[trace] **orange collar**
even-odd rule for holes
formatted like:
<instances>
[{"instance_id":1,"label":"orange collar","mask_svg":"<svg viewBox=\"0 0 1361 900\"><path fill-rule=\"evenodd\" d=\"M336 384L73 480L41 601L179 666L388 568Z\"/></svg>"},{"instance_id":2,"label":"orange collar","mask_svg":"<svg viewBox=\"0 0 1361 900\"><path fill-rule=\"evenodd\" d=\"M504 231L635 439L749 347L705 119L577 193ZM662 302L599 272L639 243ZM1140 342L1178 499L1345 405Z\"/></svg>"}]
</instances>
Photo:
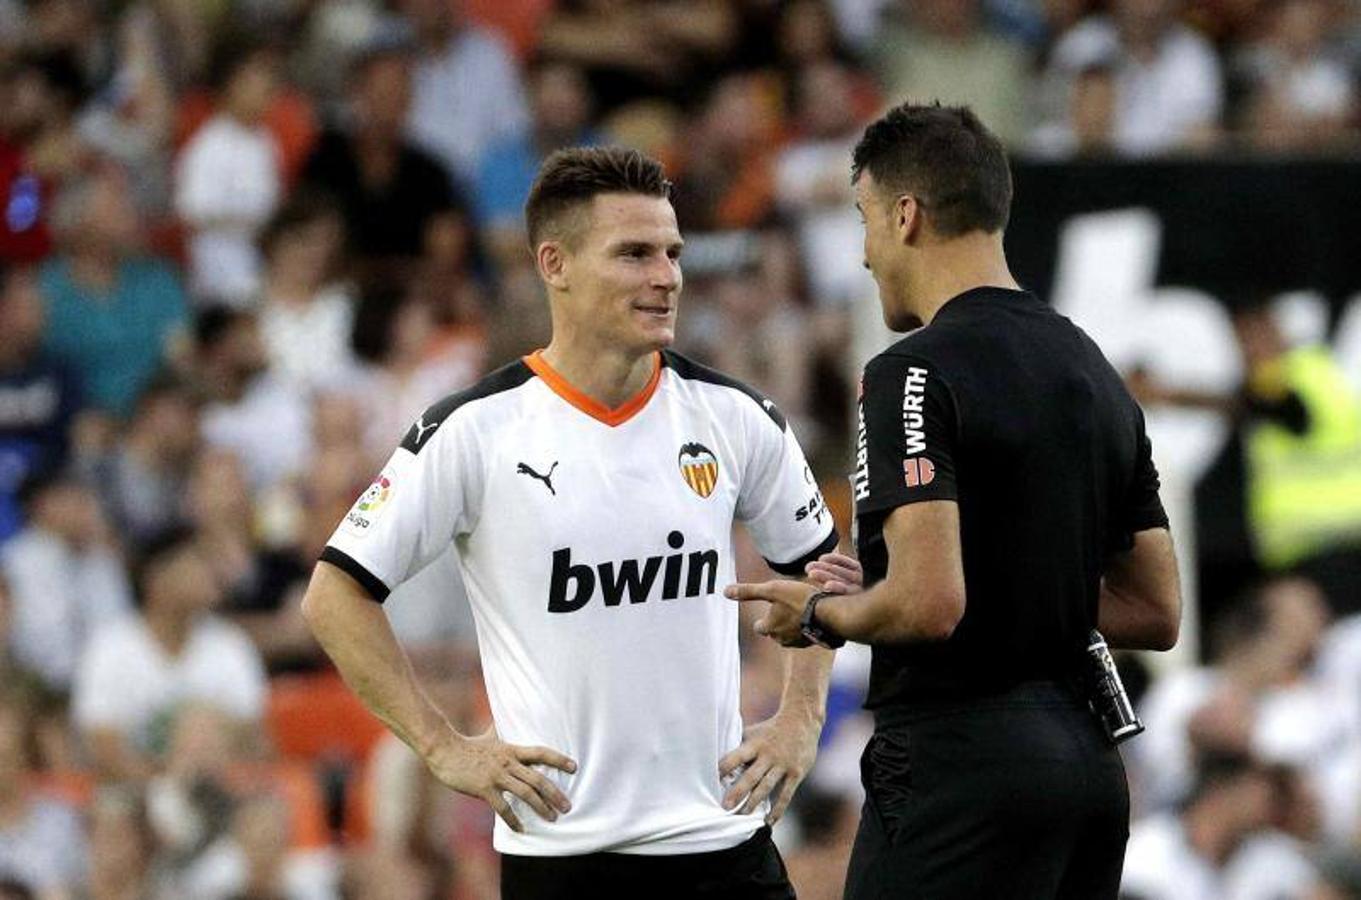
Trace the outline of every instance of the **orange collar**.
<instances>
[{"instance_id":1,"label":"orange collar","mask_svg":"<svg viewBox=\"0 0 1361 900\"><path fill-rule=\"evenodd\" d=\"M644 408L655 392L661 377L661 362L660 353L653 353L653 371L648 381L639 393L621 405L612 409L607 407L583 393L570 383L543 358L541 349L523 358L523 362L555 393L574 407L606 425L614 427L625 423Z\"/></svg>"}]
</instances>

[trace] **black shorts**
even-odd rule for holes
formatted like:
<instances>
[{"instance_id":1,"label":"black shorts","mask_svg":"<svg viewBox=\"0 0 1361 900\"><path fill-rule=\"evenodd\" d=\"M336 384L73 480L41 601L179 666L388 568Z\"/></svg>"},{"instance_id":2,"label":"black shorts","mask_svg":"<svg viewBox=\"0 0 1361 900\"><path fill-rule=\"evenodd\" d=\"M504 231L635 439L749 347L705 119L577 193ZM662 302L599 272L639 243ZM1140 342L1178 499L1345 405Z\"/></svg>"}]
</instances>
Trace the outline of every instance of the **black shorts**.
<instances>
[{"instance_id":1,"label":"black shorts","mask_svg":"<svg viewBox=\"0 0 1361 900\"><path fill-rule=\"evenodd\" d=\"M1001 696L924 710L881 712L861 763L866 800L848 871L845 900L978 900L983 897L1021 900L1113 900L1117 897L1128 831L1129 799L1123 764L1117 750L1109 745L1092 715L1067 688L1046 682L1026 684Z\"/></svg>"},{"instance_id":2,"label":"black shorts","mask_svg":"<svg viewBox=\"0 0 1361 900\"><path fill-rule=\"evenodd\" d=\"M610 853L560 857L501 856L501 900L671 900L793 900L795 896L783 862L771 838L770 827L763 827L746 841L732 848L712 852L664 856Z\"/></svg>"}]
</instances>

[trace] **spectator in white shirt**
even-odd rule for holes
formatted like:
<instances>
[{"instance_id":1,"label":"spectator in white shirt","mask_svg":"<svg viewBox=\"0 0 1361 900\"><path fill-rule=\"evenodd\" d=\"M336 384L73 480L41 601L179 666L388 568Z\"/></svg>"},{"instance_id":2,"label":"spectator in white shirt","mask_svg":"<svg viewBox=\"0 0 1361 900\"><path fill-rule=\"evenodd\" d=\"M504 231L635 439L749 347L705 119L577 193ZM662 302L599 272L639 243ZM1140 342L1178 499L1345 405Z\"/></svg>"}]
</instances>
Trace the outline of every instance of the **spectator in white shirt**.
<instances>
[{"instance_id":1,"label":"spectator in white shirt","mask_svg":"<svg viewBox=\"0 0 1361 900\"><path fill-rule=\"evenodd\" d=\"M281 194L279 150L262 120L278 88L278 63L272 50L258 47L246 49L227 47L214 65L214 86L217 91L218 112L188 141L176 165L176 210L190 230L189 253L191 290L200 298L239 304L247 303L259 288L260 260L254 239L273 213Z\"/></svg>"},{"instance_id":2,"label":"spectator in white shirt","mask_svg":"<svg viewBox=\"0 0 1361 900\"><path fill-rule=\"evenodd\" d=\"M92 491L65 475L41 473L32 477L20 491L28 517L28 527L5 545L0 561L11 591L12 617L10 650L19 666L37 676L48 688L63 694L70 689L83 645L97 627L131 609L131 591L98 502Z\"/></svg>"},{"instance_id":3,"label":"spectator in white shirt","mask_svg":"<svg viewBox=\"0 0 1361 900\"><path fill-rule=\"evenodd\" d=\"M69 900L83 884L87 862L85 837L78 815L66 805L40 794L34 787L34 770L28 753L32 732L31 711L20 695L11 692L0 694L0 883L10 882L28 890L36 900Z\"/></svg>"},{"instance_id":4,"label":"spectator in white shirt","mask_svg":"<svg viewBox=\"0 0 1361 900\"><path fill-rule=\"evenodd\" d=\"M415 26L420 49L413 77L413 94L407 129L413 141L438 159L464 183L475 183L483 153L494 143L525 133L529 124L529 112L520 73L513 58L496 34L471 24L456 15L449 0L402 0L401 10Z\"/></svg>"},{"instance_id":5,"label":"spectator in white shirt","mask_svg":"<svg viewBox=\"0 0 1361 900\"><path fill-rule=\"evenodd\" d=\"M1075 26L1055 43L1046 80L1052 112L1045 130L1052 131L1069 110L1069 96L1079 73L1110 67L1115 76L1115 109L1112 143L1116 152L1131 156L1149 156L1208 147L1217 139L1223 103L1222 75L1219 60L1207 39L1177 21L1181 0L1114 0L1111 14L1091 17ZM1040 140L1052 146L1056 141Z\"/></svg>"},{"instance_id":6,"label":"spectator in white shirt","mask_svg":"<svg viewBox=\"0 0 1361 900\"><path fill-rule=\"evenodd\" d=\"M114 777L145 777L149 772L158 737L181 705L197 700L220 708L243 728L258 727L266 695L265 673L259 654L245 633L212 613L223 593L191 529L175 529L150 542L143 550L137 569L136 587L141 603L141 612L105 626L93 636L83 655L73 695L73 719L87 740L97 773Z\"/></svg>"},{"instance_id":7,"label":"spectator in white shirt","mask_svg":"<svg viewBox=\"0 0 1361 900\"><path fill-rule=\"evenodd\" d=\"M1246 112L1249 143L1257 149L1279 153L1308 152L1340 148L1352 134L1350 126L1356 108L1354 78L1344 60L1330 55L1327 43L1334 10L1326 0L1288 0L1270 11L1271 26L1263 41L1248 49L1238 61L1250 92Z\"/></svg>"},{"instance_id":8,"label":"spectator in white shirt","mask_svg":"<svg viewBox=\"0 0 1361 900\"><path fill-rule=\"evenodd\" d=\"M1195 788L1180 814L1164 813L1136 821L1131 827L1121 886L1123 900L1231 900L1232 868L1235 858L1250 837L1265 830L1272 816L1273 786L1266 772L1246 757L1225 756L1206 759L1201 766Z\"/></svg>"},{"instance_id":9,"label":"spectator in white shirt","mask_svg":"<svg viewBox=\"0 0 1361 900\"><path fill-rule=\"evenodd\" d=\"M333 278L344 235L340 208L326 195L311 191L299 191L277 213L263 231L260 242L266 261L260 309L260 330L274 375L304 391L337 387L355 375L357 364L350 346L356 307L349 289Z\"/></svg>"},{"instance_id":10,"label":"spectator in white shirt","mask_svg":"<svg viewBox=\"0 0 1361 900\"><path fill-rule=\"evenodd\" d=\"M312 448L311 433L312 412L306 394L270 373L256 314L252 311L216 306L201 311L195 323L195 346L196 378L207 399L201 419L202 434L207 445L234 453L245 466L253 489L258 492L275 487L304 472Z\"/></svg>"}]
</instances>

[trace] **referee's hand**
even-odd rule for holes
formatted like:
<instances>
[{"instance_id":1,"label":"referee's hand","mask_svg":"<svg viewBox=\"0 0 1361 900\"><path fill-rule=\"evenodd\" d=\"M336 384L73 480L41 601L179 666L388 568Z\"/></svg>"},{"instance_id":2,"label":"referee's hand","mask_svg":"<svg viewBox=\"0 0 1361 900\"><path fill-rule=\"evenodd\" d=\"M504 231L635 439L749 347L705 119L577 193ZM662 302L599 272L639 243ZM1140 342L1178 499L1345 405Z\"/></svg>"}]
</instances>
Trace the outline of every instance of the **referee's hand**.
<instances>
[{"instance_id":1,"label":"referee's hand","mask_svg":"<svg viewBox=\"0 0 1361 900\"><path fill-rule=\"evenodd\" d=\"M777 579L760 583L739 583L730 585L723 591L727 598L740 602L767 601L771 606L754 624L755 633L768 636L787 647L806 647L811 645L801 632L801 616L809 599L818 589L804 582Z\"/></svg>"},{"instance_id":2,"label":"referee's hand","mask_svg":"<svg viewBox=\"0 0 1361 900\"><path fill-rule=\"evenodd\" d=\"M817 560L806 565L805 572L808 578L821 590L839 594L855 593L863 589L863 568L858 560L845 554L835 552L824 554Z\"/></svg>"},{"instance_id":3,"label":"referee's hand","mask_svg":"<svg viewBox=\"0 0 1361 900\"><path fill-rule=\"evenodd\" d=\"M511 808L505 793L515 794L547 821L555 821L559 813L567 813L572 807L567 797L540 772L530 766L545 765L570 773L576 772L577 764L565 755L545 747L512 745L501 741L493 728L475 737L467 737L450 731L450 740L439 745L426 760L428 768L443 784L461 793L484 800L516 833L524 830L523 825Z\"/></svg>"}]
</instances>

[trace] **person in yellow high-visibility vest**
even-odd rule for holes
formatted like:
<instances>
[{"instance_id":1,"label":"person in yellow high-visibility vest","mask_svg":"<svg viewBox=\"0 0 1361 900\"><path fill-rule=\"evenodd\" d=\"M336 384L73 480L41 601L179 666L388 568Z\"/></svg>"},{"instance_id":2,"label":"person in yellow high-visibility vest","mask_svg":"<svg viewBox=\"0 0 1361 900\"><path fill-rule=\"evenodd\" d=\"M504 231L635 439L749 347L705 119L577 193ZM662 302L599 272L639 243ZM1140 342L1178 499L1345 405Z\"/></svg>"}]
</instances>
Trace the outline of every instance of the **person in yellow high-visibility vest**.
<instances>
[{"instance_id":1,"label":"person in yellow high-visibility vest","mask_svg":"<svg viewBox=\"0 0 1361 900\"><path fill-rule=\"evenodd\" d=\"M1267 306L1254 306L1234 313L1234 331L1244 358L1245 386L1238 396L1228 397L1159 388L1137 375L1132 386L1141 401L1216 409L1243 422L1246 519L1256 561L1271 572L1303 570L1325 584L1338 610L1361 609L1361 400L1327 346L1289 347Z\"/></svg>"}]
</instances>

